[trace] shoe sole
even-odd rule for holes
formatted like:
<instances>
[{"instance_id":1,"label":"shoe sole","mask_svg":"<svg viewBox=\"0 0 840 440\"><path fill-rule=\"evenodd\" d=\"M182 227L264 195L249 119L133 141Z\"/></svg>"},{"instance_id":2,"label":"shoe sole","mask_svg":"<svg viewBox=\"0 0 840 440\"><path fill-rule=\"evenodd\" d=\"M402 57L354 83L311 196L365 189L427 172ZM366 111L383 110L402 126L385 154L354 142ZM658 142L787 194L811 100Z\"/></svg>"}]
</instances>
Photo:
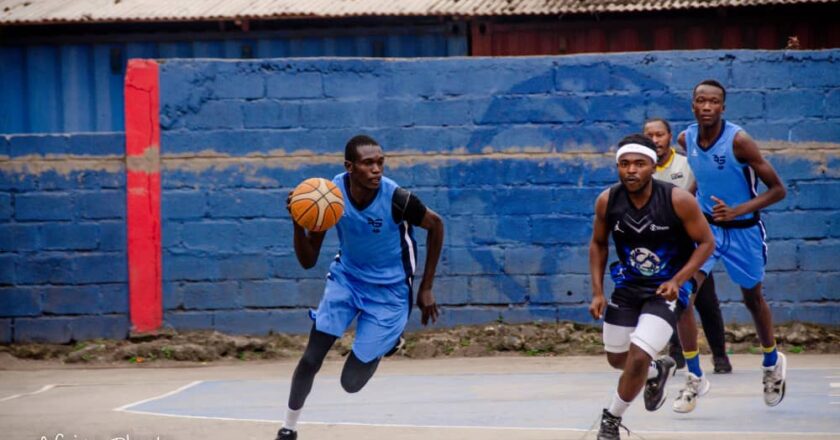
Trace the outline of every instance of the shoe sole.
<instances>
[{"instance_id":1,"label":"shoe sole","mask_svg":"<svg viewBox=\"0 0 840 440\"><path fill-rule=\"evenodd\" d=\"M676 367L675 362L673 362L673 358L671 358L672 362L670 366L668 366L668 370L664 373L665 381L661 385L662 389L666 386L667 382L667 378L670 376L675 376L677 368ZM667 389L665 389L662 397L655 407L651 409L646 407L648 411L652 412L656 411L661 408L667 399L668 395ZM673 374L671 371L673 368Z\"/></svg>"},{"instance_id":2,"label":"shoe sole","mask_svg":"<svg viewBox=\"0 0 840 440\"><path fill-rule=\"evenodd\" d=\"M667 399L668 395L667 389L663 394L662 398L655 407L656 408L650 409L646 408L648 411L653 412L659 410L664 404Z\"/></svg>"},{"instance_id":3,"label":"shoe sole","mask_svg":"<svg viewBox=\"0 0 840 440\"><path fill-rule=\"evenodd\" d=\"M697 406L697 402L698 396L694 396L694 404L690 407L692 408L684 409L675 407L677 406L672 407L673 411L677 413L684 414L692 412L696 407Z\"/></svg>"},{"instance_id":4,"label":"shoe sole","mask_svg":"<svg viewBox=\"0 0 840 440\"><path fill-rule=\"evenodd\" d=\"M783 354L779 353L780 358L782 361L782 373L783 379L780 396L778 401L772 402L767 402L765 399L765 404L769 407L773 407L779 405L785 397L786 389L786 358Z\"/></svg>"},{"instance_id":5,"label":"shoe sole","mask_svg":"<svg viewBox=\"0 0 840 440\"><path fill-rule=\"evenodd\" d=\"M684 414L692 412L696 407L696 403L695 406L689 409L685 410L681 409L673 408L673 411L677 413Z\"/></svg>"}]
</instances>

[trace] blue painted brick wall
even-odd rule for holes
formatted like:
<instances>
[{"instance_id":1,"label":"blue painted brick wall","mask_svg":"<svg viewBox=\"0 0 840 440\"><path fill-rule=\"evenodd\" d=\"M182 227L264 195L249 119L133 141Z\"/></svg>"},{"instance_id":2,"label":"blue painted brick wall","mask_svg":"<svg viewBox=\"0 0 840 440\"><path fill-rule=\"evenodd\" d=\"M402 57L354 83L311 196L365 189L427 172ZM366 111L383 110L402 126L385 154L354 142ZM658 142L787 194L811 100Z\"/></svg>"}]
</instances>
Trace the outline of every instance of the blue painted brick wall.
<instances>
[{"instance_id":1,"label":"blue painted brick wall","mask_svg":"<svg viewBox=\"0 0 840 440\"><path fill-rule=\"evenodd\" d=\"M548 57L405 60L296 59L248 61L168 60L161 68L163 290L166 325L181 329L213 329L236 333L305 332L310 328L307 309L318 304L329 263L339 244L330 231L315 269L302 270L293 254L291 222L284 208L285 195L303 178L341 173L343 143L356 133L368 133L381 142L388 154L387 173L442 215L446 222L446 242L435 287L444 310L441 325L569 319L589 322L588 243L594 197L617 179L610 151L622 136L639 130L645 117L667 117L677 133L692 122L689 100L693 86L702 79L716 77L728 87L727 118L745 126L788 186L788 198L765 212L769 244L767 296L779 322L794 319L837 324L840 302L836 292L840 234L840 113L836 110L840 101L840 50L783 52L753 51L702 51ZM95 335L124 335L128 327L125 258L124 175L120 163L123 147L119 133L103 135L4 136L0 145L0 332L0 340L70 340ZM750 321L736 286L719 270L719 291L728 320ZM425 258L425 232L418 231L420 272ZM61 166L42 166L46 154L64 161ZM105 159L105 164L81 160L76 156ZM410 328L419 327L414 313Z\"/></svg>"},{"instance_id":2,"label":"blue painted brick wall","mask_svg":"<svg viewBox=\"0 0 840 440\"><path fill-rule=\"evenodd\" d=\"M10 148L9 154L0 156L0 342L20 341L64 342L102 337L125 338L129 329L125 231L124 136L121 132L94 134L34 135L4 136Z\"/></svg>"},{"instance_id":3,"label":"blue painted brick wall","mask_svg":"<svg viewBox=\"0 0 840 440\"><path fill-rule=\"evenodd\" d=\"M387 174L413 191L446 219L446 244L438 271L437 295L446 308L442 325L485 322L497 319L522 320L589 319L585 309L589 299L588 247L594 198L617 178L609 152L621 136L638 130L645 117L668 117L677 132L693 121L688 98L695 83L714 76L729 86L727 117L742 124L758 140L789 188L789 197L764 215L769 230L768 298L776 308L803 306L801 315L784 312L783 316L823 322L840 308L826 286L838 273L828 262L840 255L834 243L840 229L836 193L840 188L840 173L832 173L840 155L840 117L833 105L840 95L840 79L825 66L838 67L840 51L786 53L757 51L691 52L557 57L417 60L295 60L279 62L170 61L162 68L164 133L163 148L202 162L169 166L164 174L164 273L175 287L171 296L183 311L185 283L208 297L204 309L290 310L301 322L293 331L306 332L305 306L315 306L323 290L323 275L338 244L330 232L316 269L304 270L297 265L291 245L291 225L283 206L285 194L304 178L317 175L329 177L342 171L341 154L346 139L362 131L380 140L389 156ZM169 324L262 333L271 329L266 323L244 324L245 316L272 321L271 314L214 313L211 317L172 311ZM721 294L728 312L737 310L738 290L721 272ZM178 89L186 82L212 84L223 93L197 89L191 94ZM421 271L425 233L419 232ZM731 319L748 320L741 311L729 313ZM803 283L811 290L799 295ZM189 309L202 306L199 299Z\"/></svg>"}]
</instances>

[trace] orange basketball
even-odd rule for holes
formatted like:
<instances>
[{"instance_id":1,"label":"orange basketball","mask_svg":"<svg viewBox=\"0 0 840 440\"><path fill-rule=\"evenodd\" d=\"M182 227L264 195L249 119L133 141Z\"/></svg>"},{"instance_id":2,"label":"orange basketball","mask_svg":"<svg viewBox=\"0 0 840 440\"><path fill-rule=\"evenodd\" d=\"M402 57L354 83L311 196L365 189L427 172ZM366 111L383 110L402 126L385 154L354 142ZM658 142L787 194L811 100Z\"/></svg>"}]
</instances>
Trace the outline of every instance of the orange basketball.
<instances>
[{"instance_id":1,"label":"orange basketball","mask_svg":"<svg viewBox=\"0 0 840 440\"><path fill-rule=\"evenodd\" d=\"M343 196L339 188L330 181L322 178L309 178L298 185L293 192L290 205L291 214L294 221L301 226L308 230L318 232L325 231L334 226L343 214L344 208Z\"/></svg>"}]
</instances>

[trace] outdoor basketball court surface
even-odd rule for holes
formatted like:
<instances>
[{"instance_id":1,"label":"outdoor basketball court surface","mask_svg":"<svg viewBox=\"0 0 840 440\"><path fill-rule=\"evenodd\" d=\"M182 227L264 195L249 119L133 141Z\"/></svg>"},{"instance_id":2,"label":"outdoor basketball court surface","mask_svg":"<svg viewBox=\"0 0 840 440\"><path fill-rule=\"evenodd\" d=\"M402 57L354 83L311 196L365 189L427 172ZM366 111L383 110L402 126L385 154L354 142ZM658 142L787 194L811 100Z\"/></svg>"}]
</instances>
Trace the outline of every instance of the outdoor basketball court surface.
<instances>
[{"instance_id":1,"label":"outdoor basketball court surface","mask_svg":"<svg viewBox=\"0 0 840 440\"><path fill-rule=\"evenodd\" d=\"M303 416L299 439L595 439L595 431L589 432L616 387L618 373L609 369L603 357L569 357L547 358L501 357L472 359L387 360L369 385L355 396L342 392L338 380L341 362L328 362L317 379ZM294 361L276 362L248 362L165 368L150 367L79 369L52 369L17 363L0 372L0 439L126 439L273 439L283 415ZM671 411L670 404L684 378L682 371L669 382L669 401L656 413L645 412L640 396L624 419L634 435L621 438L669 439L673 438L734 439L840 439L840 356L789 355L788 394L780 406L771 409L762 404L759 356L733 356L735 371L732 375L710 375L712 390L691 414L681 415Z\"/></svg>"}]
</instances>

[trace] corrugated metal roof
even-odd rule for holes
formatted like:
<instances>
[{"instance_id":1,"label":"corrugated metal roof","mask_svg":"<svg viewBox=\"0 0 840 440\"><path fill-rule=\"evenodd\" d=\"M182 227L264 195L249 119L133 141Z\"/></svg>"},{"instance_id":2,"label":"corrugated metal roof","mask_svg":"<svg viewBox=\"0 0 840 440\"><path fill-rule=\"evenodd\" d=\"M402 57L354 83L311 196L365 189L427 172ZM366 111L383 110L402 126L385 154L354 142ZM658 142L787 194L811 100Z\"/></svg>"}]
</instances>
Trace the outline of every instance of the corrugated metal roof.
<instances>
[{"instance_id":1,"label":"corrugated metal roof","mask_svg":"<svg viewBox=\"0 0 840 440\"><path fill-rule=\"evenodd\" d=\"M372 16L466 16L547 15L586 13L628 12L693 9L780 4L832 3L840 0L305 0L35 0L0 0L0 24L29 24L152 21L174 21L297 18L326 18Z\"/></svg>"}]
</instances>

